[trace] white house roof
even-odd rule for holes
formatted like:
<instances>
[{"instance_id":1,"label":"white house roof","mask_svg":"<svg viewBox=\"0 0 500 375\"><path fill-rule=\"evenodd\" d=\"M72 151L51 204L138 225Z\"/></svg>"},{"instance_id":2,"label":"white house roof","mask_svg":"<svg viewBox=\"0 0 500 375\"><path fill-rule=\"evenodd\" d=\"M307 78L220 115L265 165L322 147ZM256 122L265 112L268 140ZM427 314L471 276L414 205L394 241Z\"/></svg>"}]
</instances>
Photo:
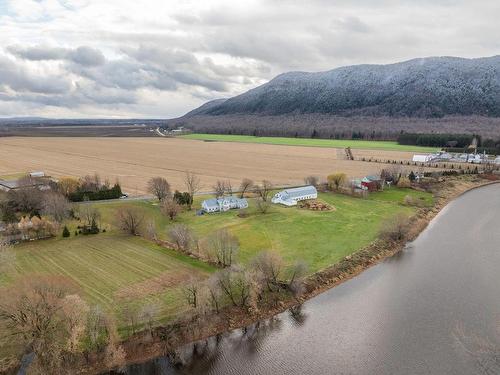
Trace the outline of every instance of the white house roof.
<instances>
[{"instance_id":1,"label":"white house roof","mask_svg":"<svg viewBox=\"0 0 500 375\"><path fill-rule=\"evenodd\" d=\"M246 203L246 199L241 199L236 197L230 196L231 197L227 197L216 199L218 198L213 198L203 201L202 204L206 206L208 208L212 208L219 207L219 204L224 202L225 201L229 202L230 203Z\"/></svg>"},{"instance_id":2,"label":"white house roof","mask_svg":"<svg viewBox=\"0 0 500 375\"><path fill-rule=\"evenodd\" d=\"M292 198L300 197L306 195L310 195L317 194L317 191L315 187L310 185L311 186L306 186L295 188L287 189L282 191L282 195L287 195L288 198Z\"/></svg>"},{"instance_id":3,"label":"white house roof","mask_svg":"<svg viewBox=\"0 0 500 375\"><path fill-rule=\"evenodd\" d=\"M213 198L211 199L206 200L201 203L209 208L212 207L218 207L219 205L218 200L215 198Z\"/></svg>"}]
</instances>

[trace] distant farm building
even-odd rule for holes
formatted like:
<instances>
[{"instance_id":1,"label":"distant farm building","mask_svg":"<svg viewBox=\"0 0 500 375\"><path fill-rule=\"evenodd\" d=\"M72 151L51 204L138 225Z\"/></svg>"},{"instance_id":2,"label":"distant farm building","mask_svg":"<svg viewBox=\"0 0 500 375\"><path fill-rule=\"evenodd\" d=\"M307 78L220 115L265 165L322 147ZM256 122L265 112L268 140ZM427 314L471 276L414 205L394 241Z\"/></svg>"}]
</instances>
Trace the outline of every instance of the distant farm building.
<instances>
[{"instance_id":1,"label":"distant farm building","mask_svg":"<svg viewBox=\"0 0 500 375\"><path fill-rule=\"evenodd\" d=\"M419 162L426 163L431 161L432 159L432 155L428 154L426 155L413 155L412 161L415 162Z\"/></svg>"},{"instance_id":2,"label":"distant farm building","mask_svg":"<svg viewBox=\"0 0 500 375\"><path fill-rule=\"evenodd\" d=\"M42 171L33 171L35 172L31 172L30 171L29 176L33 178L38 178L45 177L45 173Z\"/></svg>"},{"instance_id":3,"label":"distant farm building","mask_svg":"<svg viewBox=\"0 0 500 375\"><path fill-rule=\"evenodd\" d=\"M384 181L378 176L367 176L362 179L361 180L361 185L363 189L363 190L367 190L371 192L381 190L383 187Z\"/></svg>"},{"instance_id":4,"label":"distant farm building","mask_svg":"<svg viewBox=\"0 0 500 375\"><path fill-rule=\"evenodd\" d=\"M220 212L224 212L233 209L243 209L248 207L248 203L246 199L241 199L236 197L230 196L231 197L214 198L206 200L202 202L202 210L207 213Z\"/></svg>"},{"instance_id":5,"label":"distant farm building","mask_svg":"<svg viewBox=\"0 0 500 375\"><path fill-rule=\"evenodd\" d=\"M318 195L315 186L307 186L289 189L283 190L275 194L272 199L272 203L278 204L282 204L286 206L294 206L298 204L296 202L309 199L316 199Z\"/></svg>"},{"instance_id":6,"label":"distant farm building","mask_svg":"<svg viewBox=\"0 0 500 375\"><path fill-rule=\"evenodd\" d=\"M23 188L32 188L36 187L40 190L50 190L50 178L46 177L44 172L30 172L27 176L17 179L4 180L0 179L0 190L4 191L8 191Z\"/></svg>"}]
</instances>

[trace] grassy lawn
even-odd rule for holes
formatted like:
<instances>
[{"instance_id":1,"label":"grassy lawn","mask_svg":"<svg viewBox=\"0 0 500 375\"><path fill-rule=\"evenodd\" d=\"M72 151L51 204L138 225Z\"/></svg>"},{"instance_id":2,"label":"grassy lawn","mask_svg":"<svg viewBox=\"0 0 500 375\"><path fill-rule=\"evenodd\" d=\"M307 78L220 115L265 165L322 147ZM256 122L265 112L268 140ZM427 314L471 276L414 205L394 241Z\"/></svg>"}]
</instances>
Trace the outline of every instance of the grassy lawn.
<instances>
[{"instance_id":1,"label":"grassy lawn","mask_svg":"<svg viewBox=\"0 0 500 375\"><path fill-rule=\"evenodd\" d=\"M71 229L71 237L29 242L14 246L18 275L46 274L68 276L80 286L84 297L89 303L115 313L120 327L124 328L122 309L126 306L141 306L147 303L158 304L160 320L165 321L187 309L181 288L191 277L204 278L216 270L211 266L171 250L165 249L141 238L123 235L113 225L117 208L129 205L142 209L147 220L154 220L160 237L167 238L168 227L174 224L161 214L157 203L153 201L116 201L96 204L102 215L102 223L107 233L85 236L74 236L75 223L68 223ZM184 223L190 226L201 240L206 239L217 229L226 228L240 239L239 261L246 265L261 250L272 250L278 252L289 266L299 259L307 264L309 273L325 268L375 240L381 227L385 220L400 212L411 214L416 209L402 205L406 195L419 198L429 205L433 202L430 194L408 189L391 188L379 193L373 193L366 199L354 198L343 195L321 192L319 198L335 207L335 211L319 212L291 207L273 206L267 214L257 213L251 198L247 217L239 218L235 210L219 214L196 216L195 211L183 212L174 223ZM0 287L16 280L0 278ZM196 197L194 208L199 206L203 197Z\"/></svg>"},{"instance_id":2,"label":"grassy lawn","mask_svg":"<svg viewBox=\"0 0 500 375\"><path fill-rule=\"evenodd\" d=\"M195 216L194 211L182 213L174 222L190 225L200 239L206 238L217 229L226 228L240 239L239 261L247 264L260 250L272 250L278 252L289 265L298 260L303 260L308 264L310 274L333 264L343 257L370 243L375 240L384 221L400 212L411 214L416 209L402 205L406 195L421 199L428 205L432 204L432 198L430 194L409 189L390 188L378 193L372 193L367 200L337 194L321 193L319 198L335 207L336 211L319 212L306 210L295 207L284 207L273 205L269 213L263 215L255 212L254 203L250 198L249 217L239 218L236 211L199 216ZM143 208L146 217L154 219L160 237L166 238L168 229L172 223L160 213L156 203L144 201L108 203L99 205L105 222L111 222L116 209L124 204ZM199 207L202 197L197 197L194 207Z\"/></svg>"},{"instance_id":3,"label":"grassy lawn","mask_svg":"<svg viewBox=\"0 0 500 375\"><path fill-rule=\"evenodd\" d=\"M0 179L3 180L13 180L18 179L27 175L29 173L27 172L20 172L18 173L8 174L4 175L0 175Z\"/></svg>"},{"instance_id":4,"label":"grassy lawn","mask_svg":"<svg viewBox=\"0 0 500 375\"><path fill-rule=\"evenodd\" d=\"M67 276L75 281L81 288L85 298L92 306L96 304L109 311L113 311L120 317L119 311L124 305L142 304L147 301L159 305L161 318L167 318L185 308L181 285L192 276L202 278L208 276L214 269L204 263L157 246L138 237L132 237L114 233L104 233L86 236L81 235L75 237L72 232L72 237L68 239L57 238L49 240L35 241L14 246L16 257L16 269L20 275L42 274ZM0 280L1 284L10 280Z\"/></svg>"},{"instance_id":5,"label":"grassy lawn","mask_svg":"<svg viewBox=\"0 0 500 375\"><path fill-rule=\"evenodd\" d=\"M434 152L438 148L404 145L400 145L394 141L377 141L355 140L340 140L297 138L275 137L260 137L240 135L199 134L191 134L180 136L182 138L209 141L237 142L283 145L298 146L341 148L350 147L354 149L367 149L378 150L401 151Z\"/></svg>"}]
</instances>

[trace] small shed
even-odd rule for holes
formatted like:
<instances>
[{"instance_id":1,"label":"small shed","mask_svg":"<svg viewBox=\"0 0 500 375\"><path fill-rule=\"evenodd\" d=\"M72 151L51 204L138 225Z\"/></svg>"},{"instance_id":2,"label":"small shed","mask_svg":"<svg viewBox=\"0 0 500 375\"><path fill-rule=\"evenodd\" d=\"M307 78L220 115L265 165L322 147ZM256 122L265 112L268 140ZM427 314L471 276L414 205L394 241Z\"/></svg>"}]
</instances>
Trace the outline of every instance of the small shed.
<instances>
[{"instance_id":1,"label":"small shed","mask_svg":"<svg viewBox=\"0 0 500 375\"><path fill-rule=\"evenodd\" d=\"M369 192L381 190L383 186L383 181L380 177L376 176L365 176L361 181L361 185L366 188Z\"/></svg>"},{"instance_id":2,"label":"small shed","mask_svg":"<svg viewBox=\"0 0 500 375\"><path fill-rule=\"evenodd\" d=\"M45 177L45 173L42 171L32 171L34 172L30 172L29 175L32 178L38 178Z\"/></svg>"}]
</instances>

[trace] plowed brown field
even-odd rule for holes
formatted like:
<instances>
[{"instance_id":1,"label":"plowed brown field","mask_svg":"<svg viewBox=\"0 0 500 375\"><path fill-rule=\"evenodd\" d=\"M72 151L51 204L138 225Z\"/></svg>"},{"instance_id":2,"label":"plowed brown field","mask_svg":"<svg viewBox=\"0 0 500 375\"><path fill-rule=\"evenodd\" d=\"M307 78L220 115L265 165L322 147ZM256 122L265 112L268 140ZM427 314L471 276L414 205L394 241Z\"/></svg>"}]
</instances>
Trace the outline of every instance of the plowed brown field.
<instances>
[{"instance_id":1,"label":"plowed brown field","mask_svg":"<svg viewBox=\"0 0 500 375\"><path fill-rule=\"evenodd\" d=\"M0 175L8 175L35 170L42 170L55 177L68 176L80 176L97 173L113 182L119 180L125 192L133 195L146 193L146 183L149 178L155 176L163 176L170 182L174 189L183 189L183 179L186 169L200 175L204 191L210 191L212 186L217 179L229 179L236 188L244 177L257 181L267 179L278 185L291 185L303 183L303 177L310 175L324 176L336 172L343 172L352 177L359 177L379 171L385 164L343 160L343 149L268 145L244 143L215 142L170 138L73 138L8 137L0 139ZM394 151L352 150L355 157L372 157L383 159L410 160L413 153Z\"/></svg>"}]
</instances>

